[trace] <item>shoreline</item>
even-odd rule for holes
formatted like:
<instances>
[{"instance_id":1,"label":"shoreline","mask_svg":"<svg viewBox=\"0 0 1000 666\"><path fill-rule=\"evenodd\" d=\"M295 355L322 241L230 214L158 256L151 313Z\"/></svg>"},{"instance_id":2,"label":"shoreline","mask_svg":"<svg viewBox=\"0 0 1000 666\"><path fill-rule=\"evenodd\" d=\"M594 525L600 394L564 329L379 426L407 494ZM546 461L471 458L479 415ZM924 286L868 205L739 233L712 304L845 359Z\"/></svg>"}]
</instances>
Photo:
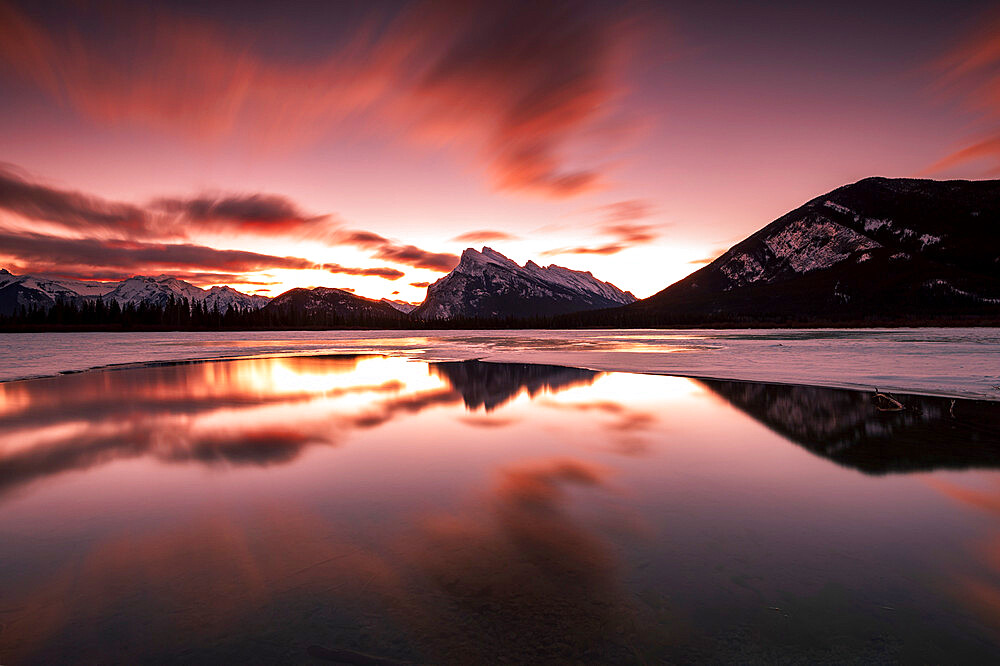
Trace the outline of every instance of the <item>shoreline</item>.
<instances>
[{"instance_id":1,"label":"shoreline","mask_svg":"<svg viewBox=\"0 0 1000 666\"><path fill-rule=\"evenodd\" d=\"M147 368L258 359L339 356L375 356L403 358L409 361L428 363L444 363L478 361L485 363L557 366L603 373L620 373L676 377L694 380L717 381L780 386L791 386L832 389L874 394L877 389L882 392L914 397L943 398L973 402L1000 403L1000 389L995 390L997 396L964 394L956 391L932 391L894 387L890 385L875 386L856 383L818 380L808 381L754 378L636 368L624 363L573 364L557 360L558 352L553 353L551 357L524 359L507 358L503 353L483 356L464 356L457 354L428 354L423 349L414 354L414 350L360 349L351 351L341 350L261 353L137 361L105 364L78 369L61 370L50 373L0 379L0 386L22 382L56 379L60 377L85 373L136 370ZM518 352L518 356L525 356L525 352ZM535 356L531 351L526 355Z\"/></svg>"}]
</instances>

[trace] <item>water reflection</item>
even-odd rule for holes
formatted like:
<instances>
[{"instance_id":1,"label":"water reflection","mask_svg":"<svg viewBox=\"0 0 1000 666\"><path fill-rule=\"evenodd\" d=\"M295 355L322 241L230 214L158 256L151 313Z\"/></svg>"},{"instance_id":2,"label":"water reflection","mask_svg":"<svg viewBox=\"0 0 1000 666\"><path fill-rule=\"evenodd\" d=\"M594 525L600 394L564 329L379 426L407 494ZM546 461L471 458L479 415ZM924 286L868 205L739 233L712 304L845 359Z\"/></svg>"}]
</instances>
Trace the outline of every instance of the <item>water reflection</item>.
<instances>
[{"instance_id":1,"label":"water reflection","mask_svg":"<svg viewBox=\"0 0 1000 666\"><path fill-rule=\"evenodd\" d=\"M0 663L336 662L345 663L589 663L903 660L987 659L1000 633L998 477L932 473L875 477L888 472L996 467L999 459L995 404L906 397L905 412L881 413L866 394L836 390L607 373L560 367L473 361L428 364L368 355L253 359L129 368L0 385Z\"/></svg>"},{"instance_id":2,"label":"water reflection","mask_svg":"<svg viewBox=\"0 0 1000 666\"><path fill-rule=\"evenodd\" d=\"M446 380L449 385L461 393L466 407L474 410L480 408L491 411L505 404L524 391L533 397L544 391L557 392L565 388L592 384L602 373L582 369L536 364L490 363L473 360L461 362L442 362L430 364L431 372Z\"/></svg>"},{"instance_id":3,"label":"water reflection","mask_svg":"<svg viewBox=\"0 0 1000 666\"><path fill-rule=\"evenodd\" d=\"M0 385L0 495L18 486L61 472L84 469L122 459L150 456L162 462L265 466L290 462L311 444L337 445L346 431L379 427L400 416L420 414L424 409L463 402L471 410L482 408L488 413L526 391L529 396L592 383L600 373L556 366L517 364L492 364L475 361L430 364L430 375L444 381L427 383L414 376L415 365L369 356L318 356L197 363L159 364L139 369L94 372ZM358 368L365 360L391 364L396 370L409 366L409 382L396 378L372 377ZM475 425L498 426L510 423L481 417L470 422Z\"/></svg>"},{"instance_id":4,"label":"water reflection","mask_svg":"<svg viewBox=\"0 0 1000 666\"><path fill-rule=\"evenodd\" d=\"M899 411L882 411L873 402L873 393L805 386L705 380L699 380L702 384L763 424L817 455L869 474L903 473L943 469L1000 468L1000 404L991 402L908 395L899 397L906 408Z\"/></svg>"},{"instance_id":5,"label":"water reflection","mask_svg":"<svg viewBox=\"0 0 1000 666\"><path fill-rule=\"evenodd\" d=\"M605 663L632 656L625 640L630 616L628 597L619 579L619 564L612 545L599 533L573 517L568 510L570 489L604 490L610 470L575 458L525 461L499 470L483 500L462 512L430 515L402 542L396 571L398 587L389 590L400 618L419 641L420 650L438 663L532 663L583 660Z\"/></svg>"}]
</instances>

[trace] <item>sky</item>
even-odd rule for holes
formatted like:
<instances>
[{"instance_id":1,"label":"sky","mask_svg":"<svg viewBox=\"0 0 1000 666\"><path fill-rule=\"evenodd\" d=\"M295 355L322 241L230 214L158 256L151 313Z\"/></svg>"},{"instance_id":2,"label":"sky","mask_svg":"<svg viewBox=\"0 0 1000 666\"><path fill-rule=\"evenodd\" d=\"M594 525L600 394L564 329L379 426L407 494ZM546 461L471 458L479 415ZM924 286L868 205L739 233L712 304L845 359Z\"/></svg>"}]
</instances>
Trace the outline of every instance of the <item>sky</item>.
<instances>
[{"instance_id":1,"label":"sky","mask_svg":"<svg viewBox=\"0 0 1000 666\"><path fill-rule=\"evenodd\" d=\"M421 302L427 285L453 269L463 248L489 246L522 263L529 260L583 270L645 298L692 272L770 221L822 193L869 176L982 179L1000 175L1000 7L987 2L572 2L386 1L182 2L0 2L0 265L14 272L103 280L167 273L204 287L220 284L272 297L292 287L335 286L369 297Z\"/></svg>"}]
</instances>

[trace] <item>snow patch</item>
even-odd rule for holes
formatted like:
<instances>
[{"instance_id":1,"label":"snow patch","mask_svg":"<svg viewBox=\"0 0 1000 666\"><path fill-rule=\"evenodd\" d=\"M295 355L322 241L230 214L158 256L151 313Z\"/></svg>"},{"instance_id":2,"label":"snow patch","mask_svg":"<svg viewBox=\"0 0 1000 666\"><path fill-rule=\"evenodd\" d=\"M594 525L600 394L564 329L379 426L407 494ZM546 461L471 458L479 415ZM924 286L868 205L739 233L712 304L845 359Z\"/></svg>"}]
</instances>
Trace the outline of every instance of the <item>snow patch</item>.
<instances>
[{"instance_id":1,"label":"snow patch","mask_svg":"<svg viewBox=\"0 0 1000 666\"><path fill-rule=\"evenodd\" d=\"M804 218L790 223L764 242L777 258L784 259L794 271L801 273L826 268L842 261L859 251L880 248L881 244L845 226L831 220L816 220Z\"/></svg>"},{"instance_id":2,"label":"snow patch","mask_svg":"<svg viewBox=\"0 0 1000 666\"><path fill-rule=\"evenodd\" d=\"M744 252L733 256L720 266L721 272L729 278L734 284L726 288L726 291L736 286L740 286L754 282L762 278L764 273L764 266L754 257L749 254Z\"/></svg>"},{"instance_id":3,"label":"snow patch","mask_svg":"<svg viewBox=\"0 0 1000 666\"><path fill-rule=\"evenodd\" d=\"M823 205L828 208L832 209L840 213L847 215L851 215L857 217L853 210L845 206L841 205L829 200L826 200Z\"/></svg>"},{"instance_id":4,"label":"snow patch","mask_svg":"<svg viewBox=\"0 0 1000 666\"><path fill-rule=\"evenodd\" d=\"M930 288L940 287L956 295L971 299L978 302L994 304L1000 304L1000 298L992 298L973 293L956 287L946 280L942 279L935 279L924 282L924 286Z\"/></svg>"},{"instance_id":5,"label":"snow patch","mask_svg":"<svg viewBox=\"0 0 1000 666\"><path fill-rule=\"evenodd\" d=\"M864 223L864 230L867 232L877 231L883 227L891 227L892 223L891 219L871 218L865 218Z\"/></svg>"},{"instance_id":6,"label":"snow patch","mask_svg":"<svg viewBox=\"0 0 1000 666\"><path fill-rule=\"evenodd\" d=\"M933 245L939 243L943 238L929 234L922 234L919 238L922 244L922 248L925 248L929 245Z\"/></svg>"}]
</instances>

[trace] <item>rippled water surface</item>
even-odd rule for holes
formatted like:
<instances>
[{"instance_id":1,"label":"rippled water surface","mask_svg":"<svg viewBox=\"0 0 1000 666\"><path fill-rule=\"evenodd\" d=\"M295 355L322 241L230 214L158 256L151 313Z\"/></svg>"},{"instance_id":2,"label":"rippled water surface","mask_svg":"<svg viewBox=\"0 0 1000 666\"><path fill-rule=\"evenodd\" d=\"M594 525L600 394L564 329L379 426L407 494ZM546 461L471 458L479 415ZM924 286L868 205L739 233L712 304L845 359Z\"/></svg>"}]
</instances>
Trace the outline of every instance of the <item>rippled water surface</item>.
<instances>
[{"instance_id":1,"label":"rippled water surface","mask_svg":"<svg viewBox=\"0 0 1000 666\"><path fill-rule=\"evenodd\" d=\"M565 367L473 361L430 363L365 354L242 359L115 369L0 384L0 663L446 663L875 662L984 663L1000 656L1000 403L898 395L903 411L881 411L868 393L837 389L590 371Z\"/></svg>"}]
</instances>

